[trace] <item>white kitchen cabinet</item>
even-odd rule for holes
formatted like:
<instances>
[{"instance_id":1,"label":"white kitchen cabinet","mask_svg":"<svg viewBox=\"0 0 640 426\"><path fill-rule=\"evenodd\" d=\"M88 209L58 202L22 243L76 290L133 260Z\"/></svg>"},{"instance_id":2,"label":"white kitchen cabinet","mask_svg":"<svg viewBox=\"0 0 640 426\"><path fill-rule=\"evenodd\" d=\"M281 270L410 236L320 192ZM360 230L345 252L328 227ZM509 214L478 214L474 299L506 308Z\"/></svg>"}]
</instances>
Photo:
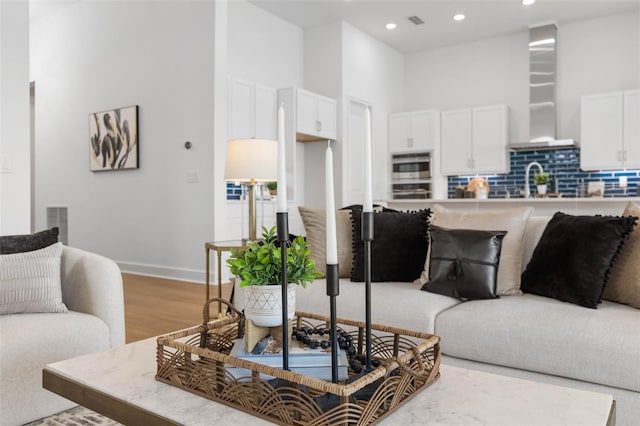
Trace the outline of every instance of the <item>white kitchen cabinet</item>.
<instances>
[{"instance_id":1,"label":"white kitchen cabinet","mask_svg":"<svg viewBox=\"0 0 640 426\"><path fill-rule=\"evenodd\" d=\"M229 78L229 139L238 139L253 138L277 140L277 93L276 89L249 81L235 78Z\"/></svg>"},{"instance_id":2,"label":"white kitchen cabinet","mask_svg":"<svg viewBox=\"0 0 640 426\"><path fill-rule=\"evenodd\" d=\"M391 114L389 115L388 126L389 139L388 142L388 148L390 153L396 153L418 151L433 151L438 144L440 117L439 111L435 110L424 110L420 111L415 111Z\"/></svg>"},{"instance_id":3,"label":"white kitchen cabinet","mask_svg":"<svg viewBox=\"0 0 640 426\"><path fill-rule=\"evenodd\" d=\"M292 87L278 90L278 103L284 104L285 118L286 166L288 195L289 199L299 205L316 206L323 198L316 195L324 192L324 179L318 179L324 175L324 149L326 149L326 140L337 140L337 102L333 99L299 88ZM325 144L304 143L303 142L324 141Z\"/></svg>"},{"instance_id":4,"label":"white kitchen cabinet","mask_svg":"<svg viewBox=\"0 0 640 426\"><path fill-rule=\"evenodd\" d=\"M633 90L590 95L583 96L581 100L581 116L580 157L581 169L586 171L591 170L633 168L640 167L640 90Z\"/></svg>"},{"instance_id":5,"label":"white kitchen cabinet","mask_svg":"<svg viewBox=\"0 0 640 426\"><path fill-rule=\"evenodd\" d=\"M510 168L507 145L508 141L508 108L503 105L445 111L441 112L441 174L446 175L508 173Z\"/></svg>"},{"instance_id":6,"label":"white kitchen cabinet","mask_svg":"<svg viewBox=\"0 0 640 426\"><path fill-rule=\"evenodd\" d=\"M475 173L508 173L510 169L509 155L507 147L508 141L508 110L506 106L502 105L494 106L474 108L472 111L472 148L473 152L472 163L473 169Z\"/></svg>"},{"instance_id":7,"label":"white kitchen cabinet","mask_svg":"<svg viewBox=\"0 0 640 426\"><path fill-rule=\"evenodd\" d=\"M628 168L640 168L640 90L624 92L624 119L623 132L624 154L624 166Z\"/></svg>"},{"instance_id":8,"label":"white kitchen cabinet","mask_svg":"<svg viewBox=\"0 0 640 426\"><path fill-rule=\"evenodd\" d=\"M472 153L471 148L472 128L472 115L470 109L443 111L441 113L441 174L448 175L467 174L471 168L471 163Z\"/></svg>"},{"instance_id":9,"label":"white kitchen cabinet","mask_svg":"<svg viewBox=\"0 0 640 426\"><path fill-rule=\"evenodd\" d=\"M298 140L303 141L326 140L335 140L337 136L337 102L333 99L299 88L294 88L296 103L297 118L296 123L296 132L300 135Z\"/></svg>"}]
</instances>

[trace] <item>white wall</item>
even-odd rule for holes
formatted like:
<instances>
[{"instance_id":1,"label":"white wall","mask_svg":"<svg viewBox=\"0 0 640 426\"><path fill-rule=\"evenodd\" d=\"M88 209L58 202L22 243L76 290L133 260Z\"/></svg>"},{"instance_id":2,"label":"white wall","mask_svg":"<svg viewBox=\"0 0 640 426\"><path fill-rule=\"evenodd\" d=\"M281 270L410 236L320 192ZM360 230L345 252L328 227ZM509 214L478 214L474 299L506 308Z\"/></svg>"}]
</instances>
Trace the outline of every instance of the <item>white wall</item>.
<instances>
[{"instance_id":1,"label":"white wall","mask_svg":"<svg viewBox=\"0 0 640 426\"><path fill-rule=\"evenodd\" d=\"M580 97L584 95L631 89L640 89L640 10L566 25L558 27L558 132L560 138L573 138L579 140L580 132Z\"/></svg>"},{"instance_id":2,"label":"white wall","mask_svg":"<svg viewBox=\"0 0 640 426\"><path fill-rule=\"evenodd\" d=\"M521 142L528 140L529 129L528 108L528 29L511 35L407 55L405 66L405 109L437 108L442 110L496 104L507 104L510 108L510 141ZM558 105L558 138L570 138L579 139L579 104L581 95L615 90L640 88L640 12L632 12L559 26L557 59L558 73L557 99Z\"/></svg>"},{"instance_id":3,"label":"white wall","mask_svg":"<svg viewBox=\"0 0 640 426\"><path fill-rule=\"evenodd\" d=\"M29 92L29 7L28 2L2 1L0 5L0 235L29 233L31 225L30 133L29 128L30 115Z\"/></svg>"},{"instance_id":4,"label":"white wall","mask_svg":"<svg viewBox=\"0 0 640 426\"><path fill-rule=\"evenodd\" d=\"M303 71L304 34L302 29L283 20L243 0L235 0L228 3L228 70L230 75L263 84L277 89L296 86L302 87L304 78Z\"/></svg>"},{"instance_id":5,"label":"white wall","mask_svg":"<svg viewBox=\"0 0 640 426\"><path fill-rule=\"evenodd\" d=\"M386 199L388 178L387 139L387 116L390 111L401 108L403 103L403 55L345 22L337 22L309 29L305 33L305 88L326 96L332 97L338 101L338 137L334 145L334 166L336 205L340 206L362 202L361 196L351 190L350 182L356 165L361 163L362 157L349 154L354 152L347 139L348 113L349 98L353 98L372 105L374 192L374 199ZM305 178L305 205L311 207L324 207L324 198L317 195L325 193L324 182L324 155L326 143L316 142L301 144L305 151L304 166Z\"/></svg>"},{"instance_id":6,"label":"white wall","mask_svg":"<svg viewBox=\"0 0 640 426\"><path fill-rule=\"evenodd\" d=\"M376 40L344 21L342 26L343 90L342 98L343 112L343 120L346 120L346 111L349 97L364 100L372 105L372 150L374 177L374 200L384 200L388 199L389 165L387 139L387 117L390 112L400 110L403 106L404 55ZM343 149L343 158L347 165L343 169L343 204L361 204L363 199L348 198L348 169L361 160L364 155L363 150L359 156L348 156L349 150Z\"/></svg>"},{"instance_id":7,"label":"white wall","mask_svg":"<svg viewBox=\"0 0 640 426\"><path fill-rule=\"evenodd\" d=\"M511 140L528 141L528 33L522 33L406 55L404 92L405 96L405 110L414 110L432 108L443 110L498 104L506 104L510 106L510 118Z\"/></svg>"},{"instance_id":8,"label":"white wall","mask_svg":"<svg viewBox=\"0 0 640 426\"><path fill-rule=\"evenodd\" d=\"M32 24L31 76L36 86L36 217L38 229L45 225L45 205L65 205L69 207L69 244L105 255L119 262L123 270L202 280L204 267L203 244L213 238L213 200L214 184L212 170L214 131L213 122L214 112L213 56L214 46L213 3L196 1L159 1L155 2L78 2ZM139 169L96 173L89 172L88 118L90 113L133 104L139 105ZM187 184L186 171L198 171L199 183ZM185 141L192 141L191 151L184 148Z\"/></svg>"},{"instance_id":9,"label":"white wall","mask_svg":"<svg viewBox=\"0 0 640 426\"><path fill-rule=\"evenodd\" d=\"M71 245L100 253L117 260L123 270L203 282L205 257L203 253L204 242L241 237L229 223L229 211L223 177L227 137L227 75L235 75L275 87L303 85L303 31L246 2L205 2L195 1L122 2L79 2L38 20L32 26L32 78L36 83L36 199L37 227L45 227L45 205L64 205L69 207L69 241ZM140 106L140 170L92 173L88 169L88 113L133 104ZM186 173L197 170L200 183L188 184ZM184 141L191 141L193 146L189 151L184 148Z\"/></svg>"},{"instance_id":10,"label":"white wall","mask_svg":"<svg viewBox=\"0 0 640 426\"><path fill-rule=\"evenodd\" d=\"M266 12L250 3L243 0L235 0L228 3L228 14L227 31L228 35L227 60L228 75L251 81L278 89L297 86L302 88L304 79L304 33L302 29ZM248 208L246 202L228 201L219 202L216 197L216 217L224 216L224 224L216 228L217 239L237 239L248 236ZM269 205L265 206L266 217L262 219L263 204L258 200L257 213L257 224L259 233L262 225L269 226L275 220L274 211ZM296 209L291 209L289 220L291 232L300 232L300 226L295 226L300 222ZM216 156L216 166L224 172L224 153Z\"/></svg>"},{"instance_id":11,"label":"white wall","mask_svg":"<svg viewBox=\"0 0 640 426\"><path fill-rule=\"evenodd\" d=\"M333 98L338 102L337 139L332 145L334 164L334 189L336 206L340 206L342 198L342 144L343 137L341 113L344 106L341 104L343 72L342 65L342 26L340 22L334 22L326 25L310 28L305 31L304 46L304 88L316 93ZM327 142L298 143L296 148L299 162L298 170L302 170L305 174L304 184L303 205L309 207L324 208L325 204L325 154L327 146Z\"/></svg>"}]
</instances>

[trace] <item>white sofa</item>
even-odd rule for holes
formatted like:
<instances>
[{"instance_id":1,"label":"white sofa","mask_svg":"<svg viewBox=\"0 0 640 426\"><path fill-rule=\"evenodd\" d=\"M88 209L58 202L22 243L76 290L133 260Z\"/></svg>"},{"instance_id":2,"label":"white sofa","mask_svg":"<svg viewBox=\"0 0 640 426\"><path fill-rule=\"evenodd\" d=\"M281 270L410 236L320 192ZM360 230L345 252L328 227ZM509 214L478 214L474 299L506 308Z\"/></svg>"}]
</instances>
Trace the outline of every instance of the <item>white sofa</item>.
<instances>
[{"instance_id":1,"label":"white sofa","mask_svg":"<svg viewBox=\"0 0 640 426\"><path fill-rule=\"evenodd\" d=\"M74 248L63 246L61 265L63 301L70 311L65 313L37 313L0 315L0 423L7 426L21 425L72 407L77 405L42 388L42 369L47 364L93 352L102 351L125 343L124 308L122 278L119 268L114 262L104 257Z\"/></svg>"},{"instance_id":2,"label":"white sofa","mask_svg":"<svg viewBox=\"0 0 640 426\"><path fill-rule=\"evenodd\" d=\"M617 405L617 424L623 426L640 426L640 310L621 304L605 301L595 310L535 295L503 296L498 299L462 302L451 297L420 291L421 284L394 282L372 282L372 322L432 333L440 336L444 363L542 382L605 393L613 395ZM340 279L340 295L337 300L337 316L364 321L364 284ZM316 280L313 284L296 292L296 310L328 315L329 305L324 280ZM526 267L549 218L531 217L527 222L522 269Z\"/></svg>"}]
</instances>

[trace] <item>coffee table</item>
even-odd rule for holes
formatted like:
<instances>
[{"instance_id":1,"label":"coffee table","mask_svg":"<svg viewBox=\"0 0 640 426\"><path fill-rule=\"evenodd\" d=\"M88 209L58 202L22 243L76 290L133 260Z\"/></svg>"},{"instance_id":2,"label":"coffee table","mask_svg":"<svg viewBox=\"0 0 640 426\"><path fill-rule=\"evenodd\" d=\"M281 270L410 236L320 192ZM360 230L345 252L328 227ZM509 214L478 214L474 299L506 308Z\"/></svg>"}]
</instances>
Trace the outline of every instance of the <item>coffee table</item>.
<instances>
[{"instance_id":1,"label":"coffee table","mask_svg":"<svg viewBox=\"0 0 640 426\"><path fill-rule=\"evenodd\" d=\"M156 364L156 338L151 338L102 352L83 356L47 365L43 371L43 387L77 403L127 425L267 425L271 423L246 413L155 380ZM582 425L607 426L615 424L615 402L611 395L584 391L528 381L445 365L441 365L441 378L430 387L418 393L409 401L378 424L385 425L514 425L525 426Z\"/></svg>"}]
</instances>

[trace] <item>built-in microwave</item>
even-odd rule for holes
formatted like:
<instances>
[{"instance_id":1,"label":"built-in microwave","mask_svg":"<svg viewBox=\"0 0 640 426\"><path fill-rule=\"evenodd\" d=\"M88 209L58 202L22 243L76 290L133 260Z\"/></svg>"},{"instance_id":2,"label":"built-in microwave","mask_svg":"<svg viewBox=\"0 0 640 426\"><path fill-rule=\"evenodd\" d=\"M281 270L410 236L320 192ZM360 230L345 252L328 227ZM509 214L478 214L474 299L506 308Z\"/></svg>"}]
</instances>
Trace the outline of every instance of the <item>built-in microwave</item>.
<instances>
[{"instance_id":1,"label":"built-in microwave","mask_svg":"<svg viewBox=\"0 0 640 426\"><path fill-rule=\"evenodd\" d=\"M392 155L392 179L396 180L411 179L429 179L431 176L431 172L430 157L429 153L412 153L410 154L396 154Z\"/></svg>"},{"instance_id":2,"label":"built-in microwave","mask_svg":"<svg viewBox=\"0 0 640 426\"><path fill-rule=\"evenodd\" d=\"M417 152L413 153L391 154L391 199L425 199L432 198L431 181L431 157L430 152Z\"/></svg>"}]
</instances>

